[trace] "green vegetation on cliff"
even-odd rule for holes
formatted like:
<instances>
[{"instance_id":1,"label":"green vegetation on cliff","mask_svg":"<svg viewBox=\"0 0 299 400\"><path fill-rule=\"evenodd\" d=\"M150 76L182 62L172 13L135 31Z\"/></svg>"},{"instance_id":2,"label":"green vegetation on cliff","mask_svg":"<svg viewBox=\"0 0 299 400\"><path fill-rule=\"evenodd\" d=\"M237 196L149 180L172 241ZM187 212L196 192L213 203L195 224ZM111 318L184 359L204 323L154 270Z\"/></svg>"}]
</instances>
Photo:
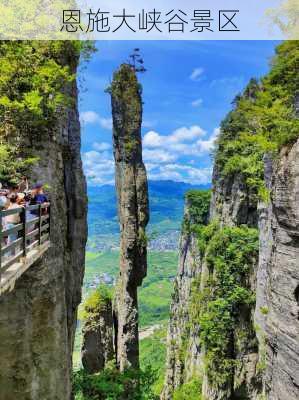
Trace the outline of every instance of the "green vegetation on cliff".
<instances>
[{"instance_id":1,"label":"green vegetation on cliff","mask_svg":"<svg viewBox=\"0 0 299 400\"><path fill-rule=\"evenodd\" d=\"M102 372L96 374L90 375L81 370L74 373L73 382L73 387L75 396L75 400L158 400L159 398L152 391L151 386L155 377L155 376L151 369L141 370L138 371L130 369L122 373L115 367L114 363L110 363Z\"/></svg>"},{"instance_id":2,"label":"green vegetation on cliff","mask_svg":"<svg viewBox=\"0 0 299 400\"><path fill-rule=\"evenodd\" d=\"M186 232L190 232L195 229L200 225L204 225L207 224L209 213L210 204L211 192L210 190L190 190L185 194L185 199L188 210L188 214L185 216L182 229Z\"/></svg>"},{"instance_id":3,"label":"green vegetation on cliff","mask_svg":"<svg viewBox=\"0 0 299 400\"><path fill-rule=\"evenodd\" d=\"M81 307L80 318L82 320L86 319L87 317L91 318L99 313L103 307L105 307L108 303L112 301L112 290L106 285L102 284L88 296Z\"/></svg>"},{"instance_id":4,"label":"green vegetation on cliff","mask_svg":"<svg viewBox=\"0 0 299 400\"><path fill-rule=\"evenodd\" d=\"M173 400L200 400L202 399L201 394L202 387L202 383L201 379L197 378L194 378L189 381L185 383L175 390L173 394Z\"/></svg>"},{"instance_id":5,"label":"green vegetation on cliff","mask_svg":"<svg viewBox=\"0 0 299 400\"><path fill-rule=\"evenodd\" d=\"M141 95L142 93L142 88L137 78L135 69L129 64L122 64L116 72L114 73L111 85L106 91L111 94L112 100L112 111L113 115L117 115L121 118L114 118L114 137L117 145L123 141L123 148L125 151L124 157L128 160L132 160L137 155L141 145L140 140L141 140L136 131L133 130L130 135L124 135L123 132L132 129L132 116L134 116L134 125L141 125L142 105Z\"/></svg>"},{"instance_id":6,"label":"green vegetation on cliff","mask_svg":"<svg viewBox=\"0 0 299 400\"><path fill-rule=\"evenodd\" d=\"M291 41L280 44L276 50L276 56L273 60L270 73L258 83L255 79L251 80L244 92L235 99L234 108L223 121L221 125L221 134L217 142L215 161L222 177L232 176L239 173L243 174L247 185L257 197L265 199L267 198L263 177L263 157L264 153L270 153L274 156L282 146L291 143L298 138L299 122L295 114L295 97L298 92L299 82L298 72L299 58L298 42Z\"/></svg>"},{"instance_id":7,"label":"green vegetation on cliff","mask_svg":"<svg viewBox=\"0 0 299 400\"><path fill-rule=\"evenodd\" d=\"M25 173L32 164L37 161L29 151L25 151L22 140L27 137L28 143L27 149L30 148L30 140L40 139L42 135L55 135L53 127L57 125L57 120L63 116L63 112L70 103L71 99L67 92L67 87L76 77L75 72L78 59L82 54L86 59L93 50L91 42L84 43L73 41L0 41L0 137L1 141L0 158L0 176L1 182L10 184L18 182L21 175ZM5 147L2 142L6 143Z\"/></svg>"},{"instance_id":8,"label":"green vegetation on cliff","mask_svg":"<svg viewBox=\"0 0 299 400\"><path fill-rule=\"evenodd\" d=\"M150 336L140 341L140 365L143 370L149 369L149 366L155 374L155 379L153 380L152 387L153 393L158 396L161 392L163 387L164 381L165 368L166 350L166 339L167 333L165 327L157 330Z\"/></svg>"},{"instance_id":9,"label":"green vegetation on cliff","mask_svg":"<svg viewBox=\"0 0 299 400\"><path fill-rule=\"evenodd\" d=\"M29 168L37 162L38 158L29 156L25 158L21 159L16 157L16 151L15 146L2 144L0 146L0 182L5 184L12 185L18 184L20 182L22 175L25 175Z\"/></svg>"},{"instance_id":10,"label":"green vegetation on cliff","mask_svg":"<svg viewBox=\"0 0 299 400\"><path fill-rule=\"evenodd\" d=\"M236 341L234 337L241 311L244 315L250 315L250 309L255 305L255 297L250 288L250 277L258 256L258 231L241 225L240 227L227 227L214 229L214 233L206 244L205 259L208 269L204 290L199 290L203 277L197 282L195 280L191 302L191 323L200 325L200 340L203 346L205 354L205 367L210 381L214 386L223 385L231 378L236 361L234 357ZM244 330L243 335L247 334Z\"/></svg>"},{"instance_id":11,"label":"green vegetation on cliff","mask_svg":"<svg viewBox=\"0 0 299 400\"><path fill-rule=\"evenodd\" d=\"M217 220L208 223L210 196L209 191L189 191L186 196L186 212L182 233L196 235L201 258L201 271L193 281L191 296L189 304L189 320L180 338L181 345L178 351L183 366L188 360L187 350L189 346L190 333L198 331L203 357L203 363L199 375L179 386L173 393L173 399L198 399L201 395L201 372L209 379L209 385L217 389L223 389L229 386L232 381L237 364L236 355L249 348L254 352L257 351L253 324L251 320L252 310L255 304L255 296L251 287L251 281L258 256L258 230L245 225L237 226L221 226ZM243 325L241 321L242 317L250 322Z\"/></svg>"}]
</instances>

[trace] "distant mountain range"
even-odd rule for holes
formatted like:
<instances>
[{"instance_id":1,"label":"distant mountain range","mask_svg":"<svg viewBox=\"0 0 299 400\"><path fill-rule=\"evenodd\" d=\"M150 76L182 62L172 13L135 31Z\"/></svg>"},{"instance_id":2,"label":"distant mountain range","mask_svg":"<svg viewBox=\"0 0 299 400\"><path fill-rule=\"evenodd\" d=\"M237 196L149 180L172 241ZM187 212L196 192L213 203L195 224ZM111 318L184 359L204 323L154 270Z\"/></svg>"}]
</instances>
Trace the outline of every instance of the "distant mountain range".
<instances>
[{"instance_id":1,"label":"distant mountain range","mask_svg":"<svg viewBox=\"0 0 299 400\"><path fill-rule=\"evenodd\" d=\"M193 185L182 182L166 181L149 181L150 221L148 229L149 236L151 240L151 246L158 250L173 249L177 247L178 232L179 232L182 220L184 205L184 196L185 192L191 189L207 189L211 185ZM108 185L104 185L98 187L88 186L89 210L88 215L89 237L88 250L107 250L118 246L119 234L119 228L117 216L116 194L114 186Z\"/></svg>"}]
</instances>

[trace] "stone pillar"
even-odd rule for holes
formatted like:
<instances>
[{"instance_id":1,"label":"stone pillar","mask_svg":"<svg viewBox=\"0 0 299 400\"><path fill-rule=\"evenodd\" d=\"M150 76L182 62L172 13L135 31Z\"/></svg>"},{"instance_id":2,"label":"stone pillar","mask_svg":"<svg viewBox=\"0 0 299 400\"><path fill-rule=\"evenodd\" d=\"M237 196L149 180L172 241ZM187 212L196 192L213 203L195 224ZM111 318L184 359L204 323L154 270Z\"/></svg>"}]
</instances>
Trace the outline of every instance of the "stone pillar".
<instances>
[{"instance_id":1,"label":"stone pillar","mask_svg":"<svg viewBox=\"0 0 299 400\"><path fill-rule=\"evenodd\" d=\"M138 313L137 287L141 285L143 279L146 275L147 267L147 247L145 229L149 219L148 204L148 189L146 171L142 159L141 129L142 113L141 87L137 79L134 69L130 65L124 64L115 72L111 88L113 123L113 138L115 165L115 174L118 203L118 211L120 227L120 272L115 299L115 314L117 321L116 341L117 361L121 371L129 367L139 368Z\"/></svg>"},{"instance_id":2,"label":"stone pillar","mask_svg":"<svg viewBox=\"0 0 299 400\"><path fill-rule=\"evenodd\" d=\"M112 360L114 356L113 339L112 303L110 299L105 301L95 310L89 314L84 324L83 331L83 341L81 353L83 366L86 371L91 374L96 373L103 370L108 361Z\"/></svg>"}]
</instances>

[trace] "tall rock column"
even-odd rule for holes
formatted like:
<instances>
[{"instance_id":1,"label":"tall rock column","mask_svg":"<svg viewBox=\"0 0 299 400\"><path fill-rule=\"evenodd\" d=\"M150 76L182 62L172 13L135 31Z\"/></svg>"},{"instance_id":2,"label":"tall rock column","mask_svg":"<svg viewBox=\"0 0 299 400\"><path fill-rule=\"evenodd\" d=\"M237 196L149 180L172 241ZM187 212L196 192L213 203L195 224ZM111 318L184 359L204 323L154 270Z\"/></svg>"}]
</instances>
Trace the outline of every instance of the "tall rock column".
<instances>
[{"instance_id":1,"label":"tall rock column","mask_svg":"<svg viewBox=\"0 0 299 400\"><path fill-rule=\"evenodd\" d=\"M83 367L88 373L93 374L103 370L106 364L113 359L114 354L113 341L112 300L107 297L101 298L96 306L85 306L85 310L87 313L82 332L83 337L83 341L81 353ZM97 297L97 292L94 293Z\"/></svg>"},{"instance_id":2,"label":"tall rock column","mask_svg":"<svg viewBox=\"0 0 299 400\"><path fill-rule=\"evenodd\" d=\"M146 171L142 159L141 129L142 113L141 87L137 79L134 69L129 64L124 64L115 72L111 88L113 123L113 137L116 187L118 200L118 211L120 226L120 274L115 296L115 328L117 361L121 371L130 367L138 368L139 362L138 317L138 310L137 289L146 275L147 269L147 247L145 229L149 219L148 202L148 191Z\"/></svg>"}]
</instances>

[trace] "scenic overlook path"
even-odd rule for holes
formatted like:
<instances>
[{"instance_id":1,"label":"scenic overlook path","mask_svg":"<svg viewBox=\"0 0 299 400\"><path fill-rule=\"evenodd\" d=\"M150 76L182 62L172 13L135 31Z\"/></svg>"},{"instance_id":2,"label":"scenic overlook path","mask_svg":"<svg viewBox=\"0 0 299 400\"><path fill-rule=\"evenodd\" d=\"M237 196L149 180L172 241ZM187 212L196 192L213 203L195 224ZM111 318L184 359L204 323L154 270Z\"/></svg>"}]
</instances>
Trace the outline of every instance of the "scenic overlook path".
<instances>
[{"instance_id":1,"label":"scenic overlook path","mask_svg":"<svg viewBox=\"0 0 299 400\"><path fill-rule=\"evenodd\" d=\"M10 291L14 288L16 280L46 252L50 246L50 204L42 204L30 206L25 208L21 207L0 212L0 295L6 291ZM20 217L20 223L8 228L6 227L4 222L6 217L18 214Z\"/></svg>"}]
</instances>

